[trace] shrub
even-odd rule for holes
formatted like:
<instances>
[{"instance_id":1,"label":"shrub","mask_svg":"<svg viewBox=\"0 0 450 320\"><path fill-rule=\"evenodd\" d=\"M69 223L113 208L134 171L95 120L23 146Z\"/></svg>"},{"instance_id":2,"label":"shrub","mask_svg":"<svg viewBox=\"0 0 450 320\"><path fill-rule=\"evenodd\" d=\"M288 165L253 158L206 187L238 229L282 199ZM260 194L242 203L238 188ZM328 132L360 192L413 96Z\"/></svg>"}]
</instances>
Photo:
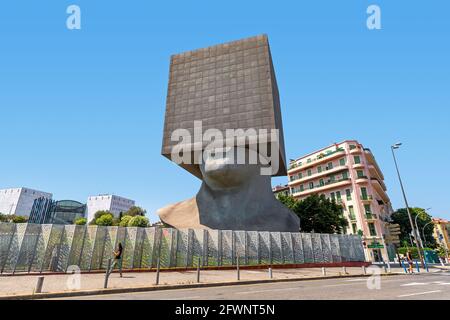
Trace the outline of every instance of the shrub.
<instances>
[{"instance_id":1,"label":"shrub","mask_svg":"<svg viewBox=\"0 0 450 320\"><path fill-rule=\"evenodd\" d=\"M79 218L75 220L74 223L76 225L86 225L87 223L87 219L85 218Z\"/></svg>"},{"instance_id":2,"label":"shrub","mask_svg":"<svg viewBox=\"0 0 450 320\"><path fill-rule=\"evenodd\" d=\"M129 227L146 227L149 225L149 221L148 218L141 216L136 216L131 218L128 224Z\"/></svg>"},{"instance_id":3,"label":"shrub","mask_svg":"<svg viewBox=\"0 0 450 320\"><path fill-rule=\"evenodd\" d=\"M12 221L14 223L26 223L28 220L29 219L23 216L13 216Z\"/></svg>"},{"instance_id":4,"label":"shrub","mask_svg":"<svg viewBox=\"0 0 450 320\"><path fill-rule=\"evenodd\" d=\"M111 214L106 214L101 216L95 221L97 226L112 226L113 222L113 215Z\"/></svg>"},{"instance_id":5,"label":"shrub","mask_svg":"<svg viewBox=\"0 0 450 320\"><path fill-rule=\"evenodd\" d=\"M108 211L106 211L100 210L102 211L97 211L94 216L94 217L89 223L89 225L97 225L97 220L103 216L106 215L112 215L112 213Z\"/></svg>"},{"instance_id":6,"label":"shrub","mask_svg":"<svg viewBox=\"0 0 450 320\"><path fill-rule=\"evenodd\" d=\"M127 227L128 225L128 224L133 217L129 216L125 215L127 216L123 216L119 224L119 226L123 227Z\"/></svg>"}]
</instances>

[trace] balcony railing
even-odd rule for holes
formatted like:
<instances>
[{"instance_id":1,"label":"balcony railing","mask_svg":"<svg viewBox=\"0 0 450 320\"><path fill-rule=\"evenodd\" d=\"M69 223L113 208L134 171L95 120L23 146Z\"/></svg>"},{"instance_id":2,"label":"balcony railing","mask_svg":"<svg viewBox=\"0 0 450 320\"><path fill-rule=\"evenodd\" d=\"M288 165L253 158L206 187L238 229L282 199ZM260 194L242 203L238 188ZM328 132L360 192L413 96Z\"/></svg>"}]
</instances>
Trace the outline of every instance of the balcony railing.
<instances>
[{"instance_id":1,"label":"balcony railing","mask_svg":"<svg viewBox=\"0 0 450 320\"><path fill-rule=\"evenodd\" d=\"M336 150L328 153L322 153L317 156L316 159L310 160L312 161L305 163L308 165L317 161L328 157L334 154L345 151L345 149L343 148L337 148ZM289 170L299 167L303 166L301 165L299 165L295 162L294 162L289 165Z\"/></svg>"},{"instance_id":2,"label":"balcony railing","mask_svg":"<svg viewBox=\"0 0 450 320\"><path fill-rule=\"evenodd\" d=\"M302 191L295 191L292 193L300 193L316 189L318 188L322 188L326 186L331 185L338 183L340 183L346 181L350 181L350 178L343 178L338 180L332 181L328 181L322 184L316 185L311 188L305 189Z\"/></svg>"},{"instance_id":3,"label":"balcony railing","mask_svg":"<svg viewBox=\"0 0 450 320\"><path fill-rule=\"evenodd\" d=\"M361 195L361 199L364 201L372 201L373 199L374 198L370 195Z\"/></svg>"},{"instance_id":4,"label":"balcony railing","mask_svg":"<svg viewBox=\"0 0 450 320\"><path fill-rule=\"evenodd\" d=\"M366 213L365 216L367 220L373 220L377 219L377 215L375 214L370 213Z\"/></svg>"}]
</instances>

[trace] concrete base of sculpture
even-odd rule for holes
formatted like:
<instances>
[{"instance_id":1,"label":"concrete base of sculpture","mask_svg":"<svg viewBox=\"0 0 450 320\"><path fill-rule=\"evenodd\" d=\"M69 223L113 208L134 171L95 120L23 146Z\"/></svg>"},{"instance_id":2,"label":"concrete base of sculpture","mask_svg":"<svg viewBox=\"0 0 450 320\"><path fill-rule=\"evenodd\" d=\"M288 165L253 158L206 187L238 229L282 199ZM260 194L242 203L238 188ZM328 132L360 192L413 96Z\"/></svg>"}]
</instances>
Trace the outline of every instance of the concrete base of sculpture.
<instances>
[{"instance_id":1,"label":"concrete base of sculpture","mask_svg":"<svg viewBox=\"0 0 450 320\"><path fill-rule=\"evenodd\" d=\"M203 183L196 197L160 209L157 213L163 222L177 229L188 228L196 229L200 228L228 230L263 231L294 232L299 232L300 224L300 219L274 197L271 186L271 176L261 175L261 165L255 164L236 164L234 156L239 148L235 148L235 153L225 153L224 157L218 160L211 157L207 158L200 167L203 178ZM246 149L246 154L253 152Z\"/></svg>"}]
</instances>

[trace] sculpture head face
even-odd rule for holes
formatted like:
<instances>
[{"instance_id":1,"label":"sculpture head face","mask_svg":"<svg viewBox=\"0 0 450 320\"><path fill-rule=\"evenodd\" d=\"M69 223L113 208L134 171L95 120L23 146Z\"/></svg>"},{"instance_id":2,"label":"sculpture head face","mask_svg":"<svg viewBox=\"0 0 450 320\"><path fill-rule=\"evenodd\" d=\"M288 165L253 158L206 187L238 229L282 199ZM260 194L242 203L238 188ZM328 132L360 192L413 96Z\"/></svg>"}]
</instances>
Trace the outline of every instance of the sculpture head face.
<instances>
[{"instance_id":1,"label":"sculpture head face","mask_svg":"<svg viewBox=\"0 0 450 320\"><path fill-rule=\"evenodd\" d=\"M256 164L248 164L248 160L250 156L257 156L256 151L250 149L239 147L234 147L236 148L218 149L215 152L205 152L200 168L203 177L203 181L213 190L219 190L235 188L242 186L260 175L260 165ZM238 154L244 155L247 160L244 164L238 164Z\"/></svg>"}]
</instances>

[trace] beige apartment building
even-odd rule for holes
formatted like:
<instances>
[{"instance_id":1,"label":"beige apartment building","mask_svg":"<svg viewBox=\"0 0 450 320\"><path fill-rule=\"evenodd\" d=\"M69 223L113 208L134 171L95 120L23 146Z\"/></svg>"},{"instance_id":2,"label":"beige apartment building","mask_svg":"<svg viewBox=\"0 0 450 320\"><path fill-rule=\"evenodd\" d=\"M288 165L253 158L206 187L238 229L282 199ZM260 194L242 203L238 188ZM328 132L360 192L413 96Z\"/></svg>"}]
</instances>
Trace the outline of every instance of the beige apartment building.
<instances>
[{"instance_id":1,"label":"beige apartment building","mask_svg":"<svg viewBox=\"0 0 450 320\"><path fill-rule=\"evenodd\" d=\"M393 211L391 202L388 196L383 174L370 149L366 148L355 140L349 140L326 147L290 162L288 174L290 192L296 199L301 200L313 194L325 195L328 199L333 199L342 206L344 216L349 220L347 234L360 234L366 245L366 258L371 261L391 260L395 257L395 248L388 244L387 249L382 236L387 235L388 222Z\"/></svg>"}]
</instances>

